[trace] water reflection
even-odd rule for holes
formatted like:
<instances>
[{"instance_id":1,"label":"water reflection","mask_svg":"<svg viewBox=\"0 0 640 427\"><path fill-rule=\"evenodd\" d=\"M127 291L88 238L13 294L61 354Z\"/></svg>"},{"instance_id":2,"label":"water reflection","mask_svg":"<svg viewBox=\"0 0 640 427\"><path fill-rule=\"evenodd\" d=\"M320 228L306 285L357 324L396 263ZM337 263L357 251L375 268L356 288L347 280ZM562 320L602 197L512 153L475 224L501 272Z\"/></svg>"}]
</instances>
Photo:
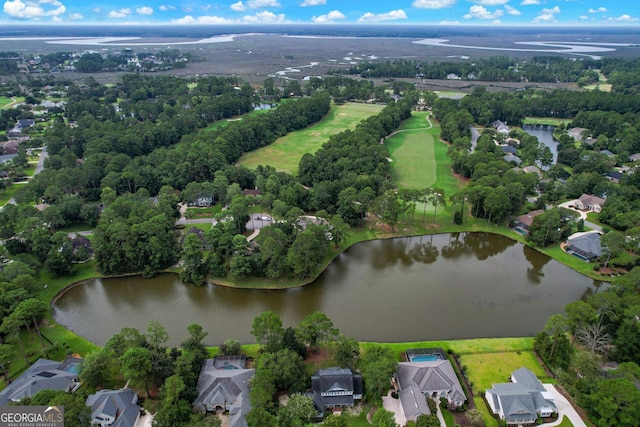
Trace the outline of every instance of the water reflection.
<instances>
[{"instance_id":1,"label":"water reflection","mask_svg":"<svg viewBox=\"0 0 640 427\"><path fill-rule=\"evenodd\" d=\"M367 242L352 247L335 260L315 282L305 287L278 291L244 290L212 286L198 287L181 284L177 276L168 274L149 279L136 277L96 280L72 289L60 299L54 308L56 320L93 341L102 345L114 333L128 325L144 330L151 320L158 320L166 327L171 339L169 344L176 345L186 337L186 327L191 323L199 323L208 331L207 344L219 344L229 337L245 342L255 342L249 333L253 317L266 310L278 311L286 326L295 325L307 315L317 310L324 311L341 331L360 340L381 341L400 341L534 335L544 324L550 315L562 312L565 304L578 299L595 288L592 281L557 262L514 241L501 236L482 233L455 233Z\"/></svg>"}]
</instances>

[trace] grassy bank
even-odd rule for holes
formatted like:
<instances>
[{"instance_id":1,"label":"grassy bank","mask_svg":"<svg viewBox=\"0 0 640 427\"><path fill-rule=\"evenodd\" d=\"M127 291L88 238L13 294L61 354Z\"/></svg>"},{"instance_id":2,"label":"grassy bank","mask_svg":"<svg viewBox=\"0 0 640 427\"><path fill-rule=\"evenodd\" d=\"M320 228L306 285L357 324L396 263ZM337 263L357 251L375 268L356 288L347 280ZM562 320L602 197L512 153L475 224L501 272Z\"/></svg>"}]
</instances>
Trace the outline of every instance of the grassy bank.
<instances>
[{"instance_id":1,"label":"grassy bank","mask_svg":"<svg viewBox=\"0 0 640 427\"><path fill-rule=\"evenodd\" d=\"M255 168L259 165L270 165L281 171L296 174L301 157L307 153L315 153L330 137L348 129L352 130L363 120L377 113L383 109L383 105L356 103L349 103L340 105L332 105L328 114L319 122L304 129L287 134L268 146L243 154L238 163L249 168Z\"/></svg>"},{"instance_id":2,"label":"grassy bank","mask_svg":"<svg viewBox=\"0 0 640 427\"><path fill-rule=\"evenodd\" d=\"M538 125L544 125L559 126L561 123L566 125L572 122L572 119L555 118L543 117L526 117L523 122L523 124Z\"/></svg>"}]
</instances>

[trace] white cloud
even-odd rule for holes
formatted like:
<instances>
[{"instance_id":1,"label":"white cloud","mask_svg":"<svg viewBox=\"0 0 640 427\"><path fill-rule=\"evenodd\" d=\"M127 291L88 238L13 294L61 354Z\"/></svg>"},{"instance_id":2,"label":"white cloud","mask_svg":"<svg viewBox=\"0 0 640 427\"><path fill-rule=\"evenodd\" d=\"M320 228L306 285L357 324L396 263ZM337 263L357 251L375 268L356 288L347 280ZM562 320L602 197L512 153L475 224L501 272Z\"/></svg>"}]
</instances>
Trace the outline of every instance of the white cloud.
<instances>
[{"instance_id":1,"label":"white cloud","mask_svg":"<svg viewBox=\"0 0 640 427\"><path fill-rule=\"evenodd\" d=\"M635 22L639 20L638 18L634 17L631 16L627 14L624 14L616 18L609 18L608 21L623 22Z\"/></svg>"},{"instance_id":2,"label":"white cloud","mask_svg":"<svg viewBox=\"0 0 640 427\"><path fill-rule=\"evenodd\" d=\"M27 19L32 18L37 18L49 16L55 17L63 14L66 12L66 8L63 4L56 0L27 1L26 3L21 0L9 0L4 3L3 10L8 16L15 18Z\"/></svg>"},{"instance_id":3,"label":"white cloud","mask_svg":"<svg viewBox=\"0 0 640 427\"><path fill-rule=\"evenodd\" d=\"M375 14L368 12L361 16L358 20L358 22L376 23L379 22L395 20L404 19L408 19L407 14L402 10L401 9L379 14Z\"/></svg>"},{"instance_id":4,"label":"white cloud","mask_svg":"<svg viewBox=\"0 0 640 427\"><path fill-rule=\"evenodd\" d=\"M423 9L439 9L453 6L456 2L456 0L415 0L412 4L413 7Z\"/></svg>"},{"instance_id":5,"label":"white cloud","mask_svg":"<svg viewBox=\"0 0 640 427\"><path fill-rule=\"evenodd\" d=\"M537 5L541 4L540 1L541 0L522 0L520 4L521 5Z\"/></svg>"},{"instance_id":6,"label":"white cloud","mask_svg":"<svg viewBox=\"0 0 640 427\"><path fill-rule=\"evenodd\" d=\"M110 11L108 15L111 18L126 18L130 13L131 15L131 9L129 8L122 8L122 9Z\"/></svg>"},{"instance_id":7,"label":"white cloud","mask_svg":"<svg viewBox=\"0 0 640 427\"><path fill-rule=\"evenodd\" d=\"M181 8L182 11L188 13L193 12L194 9L191 7L188 6L186 7Z\"/></svg>"},{"instance_id":8,"label":"white cloud","mask_svg":"<svg viewBox=\"0 0 640 427\"><path fill-rule=\"evenodd\" d=\"M245 11L247 9L245 5L244 5L242 1L238 1L238 2L233 4L230 6L232 10L239 12Z\"/></svg>"},{"instance_id":9,"label":"white cloud","mask_svg":"<svg viewBox=\"0 0 640 427\"><path fill-rule=\"evenodd\" d=\"M548 8L544 8L536 18L534 18L533 22L553 22L557 21L555 15L561 12L559 6L555 6L555 7L550 9Z\"/></svg>"},{"instance_id":10,"label":"white cloud","mask_svg":"<svg viewBox=\"0 0 640 427\"><path fill-rule=\"evenodd\" d=\"M450 21L447 20L439 22L439 25L460 25L460 22L458 21Z\"/></svg>"},{"instance_id":11,"label":"white cloud","mask_svg":"<svg viewBox=\"0 0 640 427\"><path fill-rule=\"evenodd\" d=\"M316 6L322 5L326 5L327 0L304 0L300 5L301 7Z\"/></svg>"},{"instance_id":12,"label":"white cloud","mask_svg":"<svg viewBox=\"0 0 640 427\"><path fill-rule=\"evenodd\" d=\"M598 13L603 13L608 11L606 8L601 6L597 9L590 8L588 11L588 13L593 13L591 14Z\"/></svg>"},{"instance_id":13,"label":"white cloud","mask_svg":"<svg viewBox=\"0 0 640 427\"><path fill-rule=\"evenodd\" d=\"M263 11L255 14L256 15L248 15L243 17L242 20L243 23L258 24L280 24L289 22L286 18L284 14L275 14L271 12L267 11Z\"/></svg>"},{"instance_id":14,"label":"white cloud","mask_svg":"<svg viewBox=\"0 0 640 427\"><path fill-rule=\"evenodd\" d=\"M78 13L72 13L70 14L69 15L69 19L72 20L79 20L84 19L84 16L82 14Z\"/></svg>"},{"instance_id":15,"label":"white cloud","mask_svg":"<svg viewBox=\"0 0 640 427\"><path fill-rule=\"evenodd\" d=\"M153 8L147 6L143 6L136 9L136 12L141 15L152 15L153 13Z\"/></svg>"},{"instance_id":16,"label":"white cloud","mask_svg":"<svg viewBox=\"0 0 640 427\"><path fill-rule=\"evenodd\" d=\"M505 10L507 13L507 14L515 16L520 15L521 15L521 11L518 10L513 7L508 5L504 5Z\"/></svg>"},{"instance_id":17,"label":"white cloud","mask_svg":"<svg viewBox=\"0 0 640 427\"><path fill-rule=\"evenodd\" d=\"M500 9L491 12L484 7L479 5L474 5L469 8L469 13L464 15L463 18L468 19L473 19L471 18L480 19L495 19L503 15L504 12Z\"/></svg>"},{"instance_id":18,"label":"white cloud","mask_svg":"<svg viewBox=\"0 0 640 427\"><path fill-rule=\"evenodd\" d=\"M201 10L205 11L209 11L212 7L212 5L210 4L206 4L208 5L204 5L200 7L201 9Z\"/></svg>"},{"instance_id":19,"label":"white cloud","mask_svg":"<svg viewBox=\"0 0 640 427\"><path fill-rule=\"evenodd\" d=\"M99 7L95 7L92 9L92 13L93 12L97 14L99 14L103 12L103 9Z\"/></svg>"},{"instance_id":20,"label":"white cloud","mask_svg":"<svg viewBox=\"0 0 640 427\"><path fill-rule=\"evenodd\" d=\"M586 20L590 18L589 17L585 15L581 15L579 18L582 20Z\"/></svg>"},{"instance_id":21,"label":"white cloud","mask_svg":"<svg viewBox=\"0 0 640 427\"><path fill-rule=\"evenodd\" d=\"M159 10L163 11L176 10L176 7L172 5L160 5L159 8Z\"/></svg>"},{"instance_id":22,"label":"white cloud","mask_svg":"<svg viewBox=\"0 0 640 427\"><path fill-rule=\"evenodd\" d=\"M197 19L189 15L185 16L185 17L173 20L172 23L179 24L205 24L212 25L227 24L231 24L235 22L222 17L214 16L201 16L197 18Z\"/></svg>"},{"instance_id":23,"label":"white cloud","mask_svg":"<svg viewBox=\"0 0 640 427\"><path fill-rule=\"evenodd\" d=\"M248 15L238 19L230 19L218 16L208 15L210 16L202 16L195 18L191 15L187 15L181 18L170 21L175 24L181 24L185 25L192 24L215 25L236 24L281 24L290 22L284 14L276 14L268 11L265 11L254 14L256 15Z\"/></svg>"},{"instance_id":24,"label":"white cloud","mask_svg":"<svg viewBox=\"0 0 640 427\"><path fill-rule=\"evenodd\" d=\"M337 20L342 20L346 19L346 16L341 12L337 10L333 10L327 14L318 16L319 17L313 16L311 20L315 23L323 24L327 23L331 23Z\"/></svg>"},{"instance_id":25,"label":"white cloud","mask_svg":"<svg viewBox=\"0 0 640 427\"><path fill-rule=\"evenodd\" d=\"M470 0L477 4L485 6L492 6L503 5L509 2L509 0Z\"/></svg>"},{"instance_id":26,"label":"white cloud","mask_svg":"<svg viewBox=\"0 0 640 427\"><path fill-rule=\"evenodd\" d=\"M51 20L53 22L60 23L58 22L63 22L63 20L57 16L53 16Z\"/></svg>"},{"instance_id":27,"label":"white cloud","mask_svg":"<svg viewBox=\"0 0 640 427\"><path fill-rule=\"evenodd\" d=\"M247 5L249 8L253 9L266 8L277 7L281 7L281 4L276 0L248 0Z\"/></svg>"}]
</instances>

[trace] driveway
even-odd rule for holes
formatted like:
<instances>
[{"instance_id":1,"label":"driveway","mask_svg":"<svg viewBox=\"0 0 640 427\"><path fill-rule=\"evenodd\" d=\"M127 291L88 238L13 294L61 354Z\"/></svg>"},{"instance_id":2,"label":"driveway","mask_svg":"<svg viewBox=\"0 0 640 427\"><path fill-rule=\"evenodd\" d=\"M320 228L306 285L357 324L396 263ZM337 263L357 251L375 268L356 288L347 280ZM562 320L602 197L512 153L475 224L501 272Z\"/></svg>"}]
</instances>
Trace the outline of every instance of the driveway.
<instances>
[{"instance_id":1,"label":"driveway","mask_svg":"<svg viewBox=\"0 0 640 427\"><path fill-rule=\"evenodd\" d=\"M571 422L576 427L586 427L585 422L580 417L568 400L551 384L543 384L546 390L554 396L554 402L558 409L558 419L555 423L543 424L546 426L553 426L558 425L562 422L563 416L567 416Z\"/></svg>"},{"instance_id":2,"label":"driveway","mask_svg":"<svg viewBox=\"0 0 640 427\"><path fill-rule=\"evenodd\" d=\"M389 411L394 413L395 421L397 425L402 426L406 425L406 420L400 404L400 400L396 399L391 396L392 391L389 391L388 395L382 397L383 404L383 408Z\"/></svg>"},{"instance_id":3,"label":"driveway","mask_svg":"<svg viewBox=\"0 0 640 427\"><path fill-rule=\"evenodd\" d=\"M602 227L587 220L587 212L581 211L573 207L575 204L576 200L572 200L559 204L558 207L560 207L571 210L578 213L583 221L585 226L594 230L602 232Z\"/></svg>"},{"instance_id":4,"label":"driveway","mask_svg":"<svg viewBox=\"0 0 640 427\"><path fill-rule=\"evenodd\" d=\"M149 414L151 413L146 412L145 414L139 417L135 425L135 427L152 427L153 415Z\"/></svg>"}]
</instances>

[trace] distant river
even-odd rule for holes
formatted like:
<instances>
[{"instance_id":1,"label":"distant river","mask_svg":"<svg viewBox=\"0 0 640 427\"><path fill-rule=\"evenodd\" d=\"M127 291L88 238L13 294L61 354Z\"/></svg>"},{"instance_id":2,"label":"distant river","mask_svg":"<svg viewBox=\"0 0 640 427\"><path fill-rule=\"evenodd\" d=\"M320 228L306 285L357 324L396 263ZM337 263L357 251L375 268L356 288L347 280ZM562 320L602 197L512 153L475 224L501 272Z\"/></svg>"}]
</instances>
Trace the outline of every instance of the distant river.
<instances>
[{"instance_id":1,"label":"distant river","mask_svg":"<svg viewBox=\"0 0 640 427\"><path fill-rule=\"evenodd\" d=\"M250 333L253 317L267 309L279 312L285 326L294 326L307 315L317 310L325 312L345 335L364 341L403 341L492 337L531 336L538 332L551 314L562 312L566 304L596 290L599 284L540 253L510 239L497 235L481 233L461 233L365 242L355 245L337 258L316 281L307 286L285 290L252 290L228 288L211 285L200 287L182 284L176 275L166 274L150 279L136 277L96 280L69 290L54 306L56 320L91 341L102 345L124 326L134 326L143 331L151 320L158 320L165 326L171 338L170 345L178 345L186 336L186 327L191 323L201 324L208 332L206 343L215 346L230 337L245 343L255 342Z\"/></svg>"}]
</instances>

